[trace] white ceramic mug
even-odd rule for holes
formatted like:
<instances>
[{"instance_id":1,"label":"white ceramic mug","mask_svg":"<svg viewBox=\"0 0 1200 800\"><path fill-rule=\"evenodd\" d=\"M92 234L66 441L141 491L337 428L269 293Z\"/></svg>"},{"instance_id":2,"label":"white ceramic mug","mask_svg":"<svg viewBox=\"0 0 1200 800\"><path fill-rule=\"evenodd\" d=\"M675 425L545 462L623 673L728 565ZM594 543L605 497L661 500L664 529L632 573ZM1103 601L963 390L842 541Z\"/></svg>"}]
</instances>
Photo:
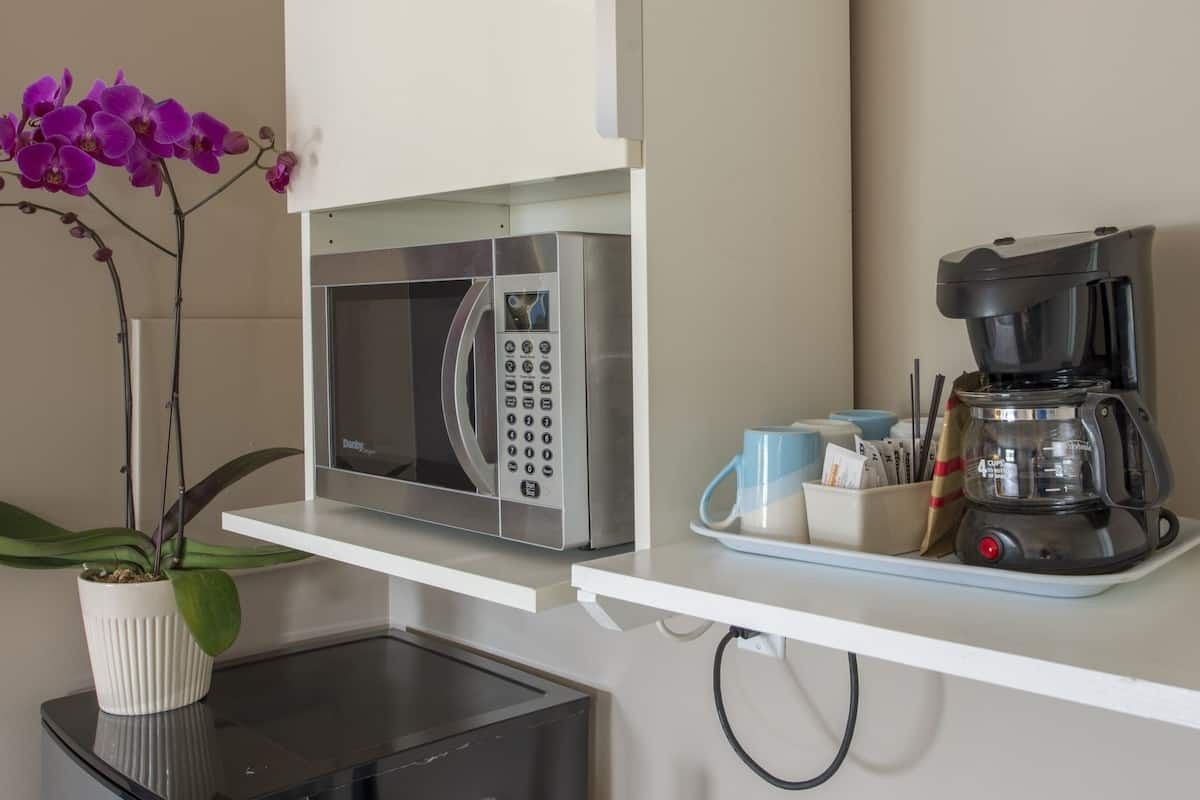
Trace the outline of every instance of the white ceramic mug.
<instances>
[{"instance_id":1,"label":"white ceramic mug","mask_svg":"<svg viewBox=\"0 0 1200 800\"><path fill-rule=\"evenodd\" d=\"M833 444L851 450L855 450L855 436L862 436L862 429L854 423L846 420L826 419L804 419L793 423L793 427L804 429L816 429L821 435L823 444L822 455L826 446Z\"/></svg>"}]
</instances>

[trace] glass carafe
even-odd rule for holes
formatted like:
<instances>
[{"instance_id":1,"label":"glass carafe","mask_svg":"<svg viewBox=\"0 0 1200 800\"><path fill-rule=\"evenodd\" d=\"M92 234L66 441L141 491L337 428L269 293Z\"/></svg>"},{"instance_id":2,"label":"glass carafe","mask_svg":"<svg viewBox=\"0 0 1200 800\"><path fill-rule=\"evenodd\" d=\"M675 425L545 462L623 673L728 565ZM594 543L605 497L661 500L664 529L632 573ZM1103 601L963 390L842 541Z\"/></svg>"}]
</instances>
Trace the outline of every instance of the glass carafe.
<instances>
[{"instance_id":1,"label":"glass carafe","mask_svg":"<svg viewBox=\"0 0 1200 800\"><path fill-rule=\"evenodd\" d=\"M994 385L958 395L970 408L970 420L963 439L964 494L975 503L1027 512L1068 510L1099 504L1140 509L1159 505L1171 491L1172 477L1161 440L1137 394L1111 391L1105 381L1081 381L1050 387L1029 387L1022 385Z\"/></svg>"}]
</instances>

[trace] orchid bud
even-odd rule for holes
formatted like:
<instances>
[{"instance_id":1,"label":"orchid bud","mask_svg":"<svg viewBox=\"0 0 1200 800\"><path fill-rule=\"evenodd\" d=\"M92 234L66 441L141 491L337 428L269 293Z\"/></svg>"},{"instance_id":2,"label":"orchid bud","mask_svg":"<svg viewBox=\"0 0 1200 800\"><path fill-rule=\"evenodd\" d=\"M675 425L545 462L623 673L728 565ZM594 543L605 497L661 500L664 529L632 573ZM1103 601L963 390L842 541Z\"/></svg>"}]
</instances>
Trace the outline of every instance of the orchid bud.
<instances>
[{"instance_id":1,"label":"orchid bud","mask_svg":"<svg viewBox=\"0 0 1200 800\"><path fill-rule=\"evenodd\" d=\"M274 142L275 134L272 128L265 125L259 128L258 135L259 139Z\"/></svg>"},{"instance_id":2,"label":"orchid bud","mask_svg":"<svg viewBox=\"0 0 1200 800\"><path fill-rule=\"evenodd\" d=\"M75 238L81 239L86 237L87 233L85 229L81 226L77 225L68 230L70 235Z\"/></svg>"},{"instance_id":3,"label":"orchid bud","mask_svg":"<svg viewBox=\"0 0 1200 800\"><path fill-rule=\"evenodd\" d=\"M22 213L28 214L32 214L36 213L36 208L31 204L26 201L21 201L17 206L18 210Z\"/></svg>"},{"instance_id":4,"label":"orchid bud","mask_svg":"<svg viewBox=\"0 0 1200 800\"><path fill-rule=\"evenodd\" d=\"M113 254L112 250L106 247L104 247L95 251L93 255L94 259L100 262L106 262L112 259Z\"/></svg>"},{"instance_id":5,"label":"orchid bud","mask_svg":"<svg viewBox=\"0 0 1200 800\"><path fill-rule=\"evenodd\" d=\"M224 152L228 154L241 154L247 152L249 148L249 142L245 134L240 131L231 131L224 136L223 145Z\"/></svg>"},{"instance_id":6,"label":"orchid bud","mask_svg":"<svg viewBox=\"0 0 1200 800\"><path fill-rule=\"evenodd\" d=\"M71 224L77 222L77 215L73 212L67 212L60 217L60 221L64 224Z\"/></svg>"}]
</instances>

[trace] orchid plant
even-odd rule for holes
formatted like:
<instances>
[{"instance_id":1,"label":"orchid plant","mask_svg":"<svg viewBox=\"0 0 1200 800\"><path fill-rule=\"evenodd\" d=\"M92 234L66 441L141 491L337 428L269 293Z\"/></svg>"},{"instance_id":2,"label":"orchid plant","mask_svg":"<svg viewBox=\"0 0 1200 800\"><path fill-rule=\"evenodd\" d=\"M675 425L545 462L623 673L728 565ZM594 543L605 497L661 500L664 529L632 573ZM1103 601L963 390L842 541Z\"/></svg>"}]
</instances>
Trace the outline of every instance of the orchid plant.
<instances>
[{"instance_id":1,"label":"orchid plant","mask_svg":"<svg viewBox=\"0 0 1200 800\"><path fill-rule=\"evenodd\" d=\"M159 520L149 535L138 528L134 507L132 461L133 424L128 321L121 281L114 254L95 227L85 223L76 212L29 199L0 203L0 208L57 219L71 236L95 245L90 257L106 267L114 291L124 385L124 526L71 532L8 503L0 503L0 564L26 568L82 568L89 579L115 581L170 579L181 614L202 649L213 656L232 646L240 628L240 607L236 586L223 570L264 566L305 558L306 554L279 547L239 548L213 545L185 538L185 525L225 488L263 466L301 451L287 447L253 451L230 461L190 488L186 485L180 389L184 262L187 227L192 215L246 175L258 170L275 193L285 192L298 163L293 153L277 149L274 131L262 126L255 141L206 112L192 113L176 99L156 100L118 72L111 86L98 79L79 102L68 102L74 82L70 70L64 70L60 79L46 74L24 90L19 113L0 114L0 190L8 176L29 192L85 198L145 244L173 262L175 278L172 372ZM126 220L89 187L100 167L124 170L133 189L151 189L157 198L166 190L175 231L173 246L158 241ZM171 172L183 164L217 176L228 159L243 157L245 164L196 203L182 202ZM168 479L173 457L178 481L173 505L167 510Z\"/></svg>"}]
</instances>

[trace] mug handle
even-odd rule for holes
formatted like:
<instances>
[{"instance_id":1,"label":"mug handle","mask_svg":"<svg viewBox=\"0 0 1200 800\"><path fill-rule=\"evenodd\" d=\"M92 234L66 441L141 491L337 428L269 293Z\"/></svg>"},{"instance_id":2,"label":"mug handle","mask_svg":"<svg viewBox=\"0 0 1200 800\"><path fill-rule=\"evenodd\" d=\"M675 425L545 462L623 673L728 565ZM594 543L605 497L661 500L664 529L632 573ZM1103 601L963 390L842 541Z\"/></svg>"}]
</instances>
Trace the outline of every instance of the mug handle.
<instances>
[{"instance_id":1,"label":"mug handle","mask_svg":"<svg viewBox=\"0 0 1200 800\"><path fill-rule=\"evenodd\" d=\"M741 454L734 456L729 462L712 480L704 490L700 499L699 508L700 519L707 527L720 530L727 529L739 516L736 500L728 515L724 519L717 521L710 519L708 508L712 493L715 489L729 474L740 471Z\"/></svg>"}]
</instances>

